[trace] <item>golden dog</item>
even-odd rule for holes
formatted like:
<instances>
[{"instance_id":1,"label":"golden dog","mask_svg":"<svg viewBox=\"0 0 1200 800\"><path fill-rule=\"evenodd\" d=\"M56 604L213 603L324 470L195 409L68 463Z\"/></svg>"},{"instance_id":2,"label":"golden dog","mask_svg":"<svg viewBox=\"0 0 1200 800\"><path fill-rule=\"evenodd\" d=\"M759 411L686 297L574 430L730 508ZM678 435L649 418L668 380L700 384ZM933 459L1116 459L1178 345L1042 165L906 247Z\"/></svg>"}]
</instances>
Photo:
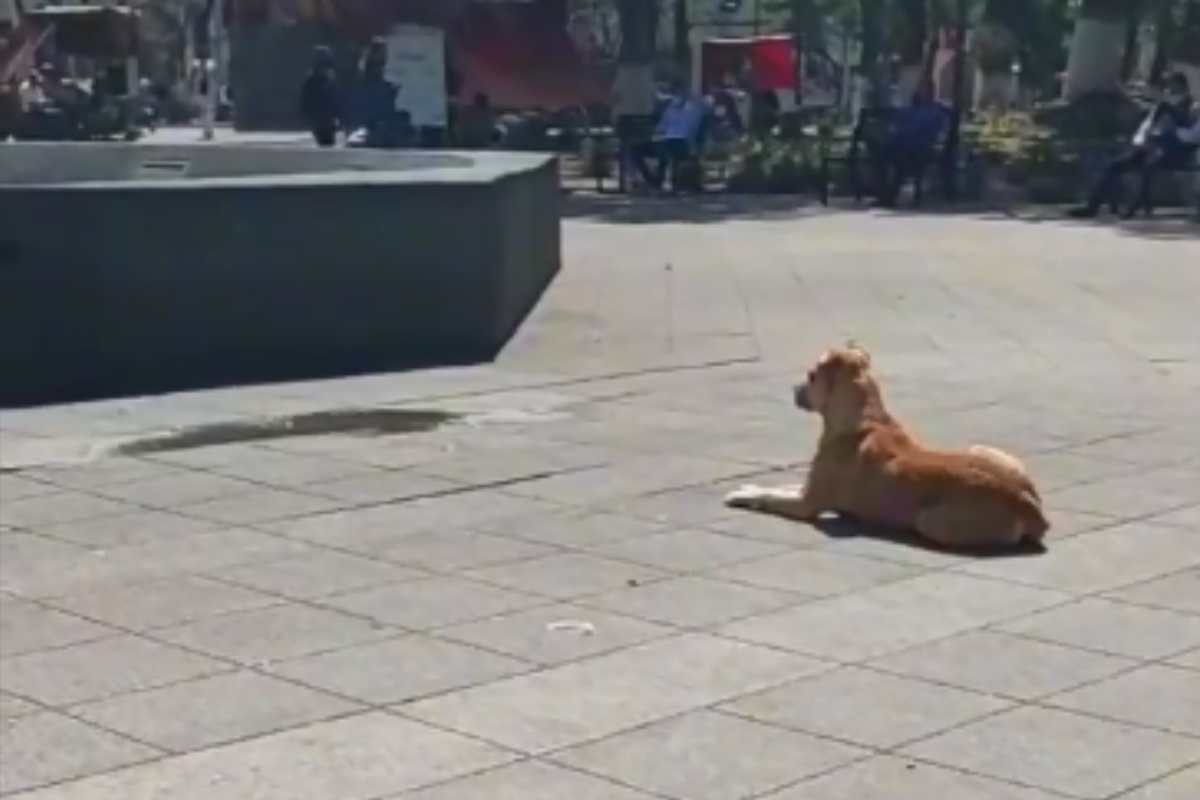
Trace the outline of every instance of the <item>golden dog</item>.
<instances>
[{"instance_id":1,"label":"golden dog","mask_svg":"<svg viewBox=\"0 0 1200 800\"><path fill-rule=\"evenodd\" d=\"M871 369L870 355L854 344L826 352L794 391L794 402L800 409L822 415L823 430L806 485L768 488L748 485L727 495L725 504L810 522L832 511L868 523L913 531L936 544L951 548L982 549L1014 546L1023 541L1040 542L1049 529L1039 495L1022 463L1016 457L990 447L978 446L962 451L940 451L920 445L888 412Z\"/></svg>"}]
</instances>

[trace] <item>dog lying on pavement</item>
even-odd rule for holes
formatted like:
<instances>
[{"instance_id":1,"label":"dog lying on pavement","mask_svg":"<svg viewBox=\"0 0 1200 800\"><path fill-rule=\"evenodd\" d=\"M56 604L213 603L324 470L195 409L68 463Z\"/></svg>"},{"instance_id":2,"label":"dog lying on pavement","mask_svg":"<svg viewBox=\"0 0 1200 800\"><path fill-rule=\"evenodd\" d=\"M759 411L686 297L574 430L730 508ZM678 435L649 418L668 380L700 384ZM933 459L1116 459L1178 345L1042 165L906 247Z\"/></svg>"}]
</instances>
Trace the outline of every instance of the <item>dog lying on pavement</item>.
<instances>
[{"instance_id":1,"label":"dog lying on pavement","mask_svg":"<svg viewBox=\"0 0 1200 800\"><path fill-rule=\"evenodd\" d=\"M1049 529L1039 495L1024 466L1014 455L980 445L961 451L933 450L916 441L887 411L878 383L872 375L870 354L853 344L826 352L793 391L796 407L822 416L823 430L806 485L774 487L744 486L725 496L727 505L810 522L829 512L889 528L911 531L944 548L993 549L1040 542Z\"/></svg>"}]
</instances>

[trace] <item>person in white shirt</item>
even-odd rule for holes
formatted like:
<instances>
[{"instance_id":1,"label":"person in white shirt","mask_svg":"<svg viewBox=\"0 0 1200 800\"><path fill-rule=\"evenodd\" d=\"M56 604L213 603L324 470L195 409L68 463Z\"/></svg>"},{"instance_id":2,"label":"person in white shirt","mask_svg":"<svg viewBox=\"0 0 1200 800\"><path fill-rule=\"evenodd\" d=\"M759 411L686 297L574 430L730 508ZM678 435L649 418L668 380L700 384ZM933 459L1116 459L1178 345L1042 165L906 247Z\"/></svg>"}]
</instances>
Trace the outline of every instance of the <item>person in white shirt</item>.
<instances>
[{"instance_id":1,"label":"person in white shirt","mask_svg":"<svg viewBox=\"0 0 1200 800\"><path fill-rule=\"evenodd\" d=\"M1173 73L1166 81L1163 100L1149 113L1133 137L1131 147L1108 164L1091 192L1087 203L1071 212L1077 218L1094 218L1106 202L1115 206L1115 196L1122 180L1129 171L1139 171L1141 180L1134 199L1122 212L1122 217L1130 218L1147 206L1153 195L1154 180L1158 173L1188 164L1195 158L1200 141L1200 117L1194 105L1187 76L1182 73Z\"/></svg>"},{"instance_id":2,"label":"person in white shirt","mask_svg":"<svg viewBox=\"0 0 1200 800\"><path fill-rule=\"evenodd\" d=\"M704 99L693 95L681 80L673 84L670 94L661 104L653 136L650 140L634 146L631 153L631 161L646 183L654 189L662 189L670 172L673 183L677 166L692 156L697 137L709 111L708 106ZM652 159L657 162L653 170L648 162Z\"/></svg>"}]
</instances>

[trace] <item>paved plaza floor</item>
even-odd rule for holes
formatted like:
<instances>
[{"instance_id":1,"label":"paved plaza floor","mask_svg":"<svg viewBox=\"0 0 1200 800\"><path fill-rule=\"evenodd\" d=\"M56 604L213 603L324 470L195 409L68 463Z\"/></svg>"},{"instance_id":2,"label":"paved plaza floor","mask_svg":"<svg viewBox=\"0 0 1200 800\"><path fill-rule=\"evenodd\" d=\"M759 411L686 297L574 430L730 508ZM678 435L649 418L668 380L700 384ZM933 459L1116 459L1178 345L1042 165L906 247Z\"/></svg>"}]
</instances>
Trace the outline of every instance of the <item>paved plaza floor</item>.
<instances>
[{"instance_id":1,"label":"paved plaza floor","mask_svg":"<svg viewBox=\"0 0 1200 800\"><path fill-rule=\"evenodd\" d=\"M1183 226L1077 227L1047 220L707 207L700 201L654 205L578 201L567 224L565 270L507 352L495 365L6 412L1 416L0 793L7 800L797 800L1196 800L1200 792L1200 239ZM871 348L894 412L936 443L1003 445L1028 459L1055 523L1047 554L980 560L728 511L722 492L747 481L780 482L803 470L818 427L789 407L790 381L822 347L850 337ZM347 408L434 411L451 416L404 432L379 425L356 431L114 456L115 444L170 429Z\"/></svg>"}]
</instances>

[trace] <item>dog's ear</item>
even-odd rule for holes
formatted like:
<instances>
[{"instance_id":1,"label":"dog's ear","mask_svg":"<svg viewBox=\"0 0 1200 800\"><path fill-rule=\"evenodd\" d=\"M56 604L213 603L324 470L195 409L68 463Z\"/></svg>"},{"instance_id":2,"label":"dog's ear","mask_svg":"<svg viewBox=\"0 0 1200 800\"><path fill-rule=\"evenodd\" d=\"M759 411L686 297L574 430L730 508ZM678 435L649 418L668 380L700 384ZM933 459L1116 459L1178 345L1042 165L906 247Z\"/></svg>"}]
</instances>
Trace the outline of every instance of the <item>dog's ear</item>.
<instances>
[{"instance_id":1,"label":"dog's ear","mask_svg":"<svg viewBox=\"0 0 1200 800\"><path fill-rule=\"evenodd\" d=\"M868 367L871 365L871 356L868 350L853 339L851 339L846 342L846 349L859 355Z\"/></svg>"}]
</instances>

